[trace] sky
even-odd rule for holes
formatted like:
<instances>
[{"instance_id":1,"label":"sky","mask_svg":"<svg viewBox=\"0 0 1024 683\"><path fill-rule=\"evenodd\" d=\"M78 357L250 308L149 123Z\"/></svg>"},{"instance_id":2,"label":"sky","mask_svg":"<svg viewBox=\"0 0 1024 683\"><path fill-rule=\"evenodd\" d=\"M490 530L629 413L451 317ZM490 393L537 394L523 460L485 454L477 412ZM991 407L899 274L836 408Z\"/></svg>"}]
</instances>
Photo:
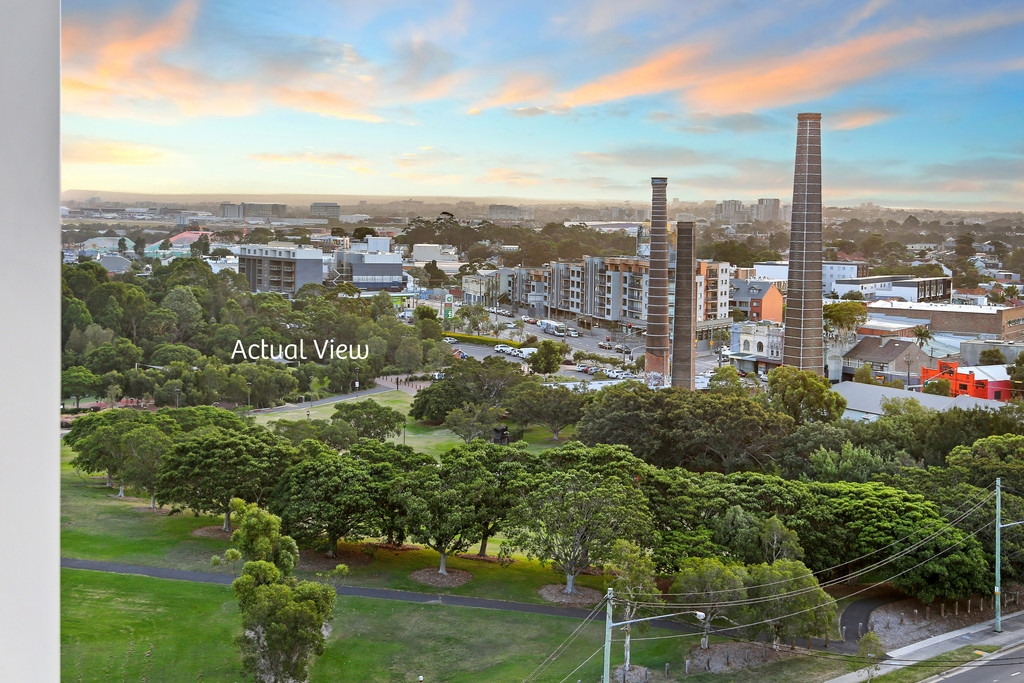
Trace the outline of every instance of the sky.
<instances>
[{"instance_id":1,"label":"sky","mask_svg":"<svg viewBox=\"0 0 1024 683\"><path fill-rule=\"evenodd\" d=\"M649 203L651 176L668 176L668 198L696 200L791 198L797 113L821 112L824 202L849 207L868 201L892 207L1024 210L1024 5L1018 0L757 0L290 0L64 0L62 14L62 189L150 193L293 194L496 197Z\"/></svg>"}]
</instances>

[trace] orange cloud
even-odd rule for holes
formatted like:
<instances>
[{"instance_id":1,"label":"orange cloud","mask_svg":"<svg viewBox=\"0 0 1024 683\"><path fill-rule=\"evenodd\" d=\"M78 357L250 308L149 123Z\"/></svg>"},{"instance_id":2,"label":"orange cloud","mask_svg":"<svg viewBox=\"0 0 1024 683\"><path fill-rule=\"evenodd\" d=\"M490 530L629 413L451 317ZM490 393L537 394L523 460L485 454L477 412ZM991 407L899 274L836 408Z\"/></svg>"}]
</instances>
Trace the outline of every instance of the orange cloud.
<instances>
[{"instance_id":1,"label":"orange cloud","mask_svg":"<svg viewBox=\"0 0 1024 683\"><path fill-rule=\"evenodd\" d=\"M850 111L829 117L832 121L831 128L838 130L851 130L876 124L894 117L894 112L879 109L875 110L867 109Z\"/></svg>"},{"instance_id":2,"label":"orange cloud","mask_svg":"<svg viewBox=\"0 0 1024 683\"><path fill-rule=\"evenodd\" d=\"M61 153L63 162L69 164L106 164L129 165L154 165L165 162L167 155L165 151L153 146L135 143L101 139L74 139L63 142Z\"/></svg>"},{"instance_id":3,"label":"orange cloud","mask_svg":"<svg viewBox=\"0 0 1024 683\"><path fill-rule=\"evenodd\" d=\"M383 118L368 111L367 107L361 103L348 99L329 90L307 89L298 89L285 86L279 86L273 89L273 98L275 102L283 106L294 108L324 116L377 123L382 122Z\"/></svg>"},{"instance_id":4,"label":"orange cloud","mask_svg":"<svg viewBox=\"0 0 1024 683\"><path fill-rule=\"evenodd\" d=\"M666 49L640 65L603 77L560 96L561 104L568 106L592 105L638 95L647 95L685 88L697 82L698 67L708 51L708 47L687 45Z\"/></svg>"},{"instance_id":5,"label":"orange cloud","mask_svg":"<svg viewBox=\"0 0 1024 683\"><path fill-rule=\"evenodd\" d=\"M485 99L473 105L469 112L471 114L477 114L482 110L514 104L526 101L534 101L551 96L552 88L550 81L542 76L531 74L520 74L507 79L496 92Z\"/></svg>"}]
</instances>

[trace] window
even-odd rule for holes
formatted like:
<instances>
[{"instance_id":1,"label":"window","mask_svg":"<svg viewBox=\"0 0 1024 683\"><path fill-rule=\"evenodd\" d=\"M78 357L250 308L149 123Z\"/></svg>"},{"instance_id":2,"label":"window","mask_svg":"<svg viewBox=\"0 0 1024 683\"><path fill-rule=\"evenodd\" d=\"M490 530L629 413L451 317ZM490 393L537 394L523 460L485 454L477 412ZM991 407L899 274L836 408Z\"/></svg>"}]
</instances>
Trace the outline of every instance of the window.
<instances>
[{"instance_id":1,"label":"window","mask_svg":"<svg viewBox=\"0 0 1024 683\"><path fill-rule=\"evenodd\" d=\"M762 342L758 342L756 347L758 353L762 353L764 350L764 345Z\"/></svg>"},{"instance_id":2,"label":"window","mask_svg":"<svg viewBox=\"0 0 1024 683\"><path fill-rule=\"evenodd\" d=\"M743 351L748 352L750 351L750 344L749 340L743 342Z\"/></svg>"}]
</instances>

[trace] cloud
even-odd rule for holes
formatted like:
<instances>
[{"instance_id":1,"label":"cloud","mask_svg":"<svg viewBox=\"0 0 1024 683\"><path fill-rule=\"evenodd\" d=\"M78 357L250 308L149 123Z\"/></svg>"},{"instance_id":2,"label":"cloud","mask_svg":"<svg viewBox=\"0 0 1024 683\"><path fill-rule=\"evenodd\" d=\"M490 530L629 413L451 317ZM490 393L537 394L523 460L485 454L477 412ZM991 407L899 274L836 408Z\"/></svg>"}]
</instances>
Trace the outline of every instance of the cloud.
<instances>
[{"instance_id":1,"label":"cloud","mask_svg":"<svg viewBox=\"0 0 1024 683\"><path fill-rule=\"evenodd\" d=\"M837 31L838 35L844 35L849 33L862 24L877 14L888 5L890 4L890 0L869 0L860 7L850 12Z\"/></svg>"},{"instance_id":2,"label":"cloud","mask_svg":"<svg viewBox=\"0 0 1024 683\"><path fill-rule=\"evenodd\" d=\"M578 159L586 163L614 166L622 166L644 168L655 166L674 168L686 167L714 162L715 158L709 154L684 147L660 146L639 146L630 148L619 147L605 152L580 152L575 155Z\"/></svg>"},{"instance_id":3,"label":"cloud","mask_svg":"<svg viewBox=\"0 0 1024 683\"><path fill-rule=\"evenodd\" d=\"M263 162L276 163L309 163L321 165L338 165L365 161L359 157L341 152L324 152L302 151L290 153L255 153L248 155L253 159Z\"/></svg>"},{"instance_id":4,"label":"cloud","mask_svg":"<svg viewBox=\"0 0 1024 683\"><path fill-rule=\"evenodd\" d=\"M493 168L487 170L484 175L479 178L477 182L491 184L505 184L521 186L535 185L540 183L543 178L539 174L527 171L522 171L506 168Z\"/></svg>"},{"instance_id":5,"label":"cloud","mask_svg":"<svg viewBox=\"0 0 1024 683\"><path fill-rule=\"evenodd\" d=\"M677 90L695 85L698 81L696 76L703 60L709 52L709 48L701 45L684 45L665 49L638 65L600 78L558 96L560 105L574 107L597 104L640 95L648 95Z\"/></svg>"},{"instance_id":6,"label":"cloud","mask_svg":"<svg viewBox=\"0 0 1024 683\"><path fill-rule=\"evenodd\" d=\"M150 145L138 143L104 139L82 138L73 138L63 142L61 151L62 161L67 164L107 164L145 166L166 163L168 156L166 150Z\"/></svg>"},{"instance_id":7,"label":"cloud","mask_svg":"<svg viewBox=\"0 0 1024 683\"><path fill-rule=\"evenodd\" d=\"M341 96L329 88L319 89L301 89L284 86L278 86L272 89L273 100L279 105L325 116L343 119L356 120L375 123L385 121L381 116L371 113L363 103Z\"/></svg>"},{"instance_id":8,"label":"cloud","mask_svg":"<svg viewBox=\"0 0 1024 683\"><path fill-rule=\"evenodd\" d=\"M892 118L895 114L893 111L885 109L863 109L859 110L852 110L832 115L827 118L827 123L833 130L851 130L873 125Z\"/></svg>"},{"instance_id":9,"label":"cloud","mask_svg":"<svg viewBox=\"0 0 1024 683\"><path fill-rule=\"evenodd\" d=\"M549 97L553 91L552 83L547 77L537 74L517 74L505 79L498 89L484 99L472 105L468 113L477 114L483 110L526 102L542 100Z\"/></svg>"},{"instance_id":10,"label":"cloud","mask_svg":"<svg viewBox=\"0 0 1024 683\"><path fill-rule=\"evenodd\" d=\"M697 113L690 116L688 123L682 123L676 127L682 132L701 134L708 134L721 132L738 133L749 133L779 130L787 127L780 121L768 116L747 112L738 113L721 116L717 116L705 113Z\"/></svg>"}]
</instances>

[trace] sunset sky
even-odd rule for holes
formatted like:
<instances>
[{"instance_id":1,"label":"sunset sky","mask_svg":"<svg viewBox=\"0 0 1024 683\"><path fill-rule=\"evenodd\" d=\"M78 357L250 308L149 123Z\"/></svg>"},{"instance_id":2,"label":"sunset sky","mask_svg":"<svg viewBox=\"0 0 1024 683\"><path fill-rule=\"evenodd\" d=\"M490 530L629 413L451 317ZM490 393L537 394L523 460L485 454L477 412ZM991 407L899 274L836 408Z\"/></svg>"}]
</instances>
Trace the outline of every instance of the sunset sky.
<instances>
[{"instance_id":1,"label":"sunset sky","mask_svg":"<svg viewBox=\"0 0 1024 683\"><path fill-rule=\"evenodd\" d=\"M63 189L157 193L299 193L650 201L649 177L668 175L670 199L790 199L797 112L822 112L824 195L829 204L853 205L868 201L899 207L1024 209L1024 5L1020 1L876 0L746 2L742 0L491 0L244 0L63 0Z\"/></svg>"}]
</instances>

